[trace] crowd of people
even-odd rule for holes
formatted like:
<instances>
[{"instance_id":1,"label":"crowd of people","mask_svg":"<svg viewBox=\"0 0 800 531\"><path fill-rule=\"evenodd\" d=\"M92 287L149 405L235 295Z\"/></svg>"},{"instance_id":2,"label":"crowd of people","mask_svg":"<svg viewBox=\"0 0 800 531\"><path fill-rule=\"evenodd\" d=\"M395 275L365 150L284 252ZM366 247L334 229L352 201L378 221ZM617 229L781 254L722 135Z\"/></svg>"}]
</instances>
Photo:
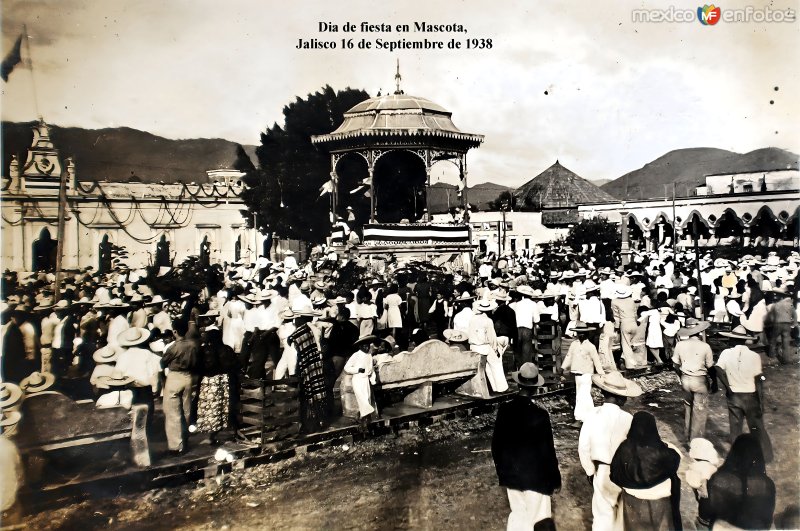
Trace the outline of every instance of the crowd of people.
<instances>
[{"instance_id":1,"label":"crowd of people","mask_svg":"<svg viewBox=\"0 0 800 531\"><path fill-rule=\"evenodd\" d=\"M686 394L686 445L703 441L709 393L719 382L727 391L733 449L769 462L773 455L763 423L761 357L747 346L759 342L779 363L796 363L798 252L781 259L776 252L729 261L685 253L634 253L626 267L600 267L592 253L577 254L563 248L487 255L476 261L474 275L421 263L400 264L393 256L371 262L318 245L301 264L290 251L277 263L262 257L252 264L233 263L205 266L200 285L169 284L169 269L117 269L108 274L93 274L91 268L70 273L54 293L52 273L19 274L7 271L2 277L2 428L11 435L21 419L15 408L28 394L55 389L74 398L94 397L98 408L162 403L169 451L179 454L187 450L189 432L207 433L212 443L240 428L236 412L241 378L296 382L299 392L301 429L309 433L327 428L335 414L334 388L342 373L351 374L362 422L380 414L371 391L376 367L432 338L487 355L486 376L493 393L507 392L509 373L521 391L507 417L516 422L531 414L530 436L549 438L542 447L552 448L552 430L524 391L533 384L575 380L575 423L581 427L580 459L596 490L592 505L596 529L609 529L620 505L625 505L625 529L636 529L647 518L669 522L668 528L678 528L680 516L668 502L655 507L655 502L675 495L674 454L659 438L654 420L645 414L632 417L620 409L620 388L630 393L631 383L618 372L656 365L676 368ZM530 490L548 497L561 481L551 463L532 489L511 464L498 463L501 484L508 487L513 518L532 523L550 516L549 499L530 498ZM729 514L716 512L713 476L702 488L711 519L738 525ZM702 334L714 322L731 346L715 356ZM535 350L536 332L546 322L556 332L551 356ZM513 427L502 437L503 408L498 418L496 460L502 452L501 440L519 432ZM595 408L591 393L593 384L603 390L607 403ZM754 465L746 470L731 463L728 474L749 474ZM745 419L751 434L739 436ZM561 341L572 341L562 356Z\"/></svg>"}]
</instances>

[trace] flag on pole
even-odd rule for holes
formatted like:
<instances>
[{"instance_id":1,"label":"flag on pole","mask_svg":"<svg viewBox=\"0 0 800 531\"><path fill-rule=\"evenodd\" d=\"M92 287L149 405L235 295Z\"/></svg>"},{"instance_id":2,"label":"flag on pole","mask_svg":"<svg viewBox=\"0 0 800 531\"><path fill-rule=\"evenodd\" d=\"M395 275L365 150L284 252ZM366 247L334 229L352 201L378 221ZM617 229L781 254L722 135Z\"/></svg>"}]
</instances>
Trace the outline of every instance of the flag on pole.
<instances>
[{"instance_id":1,"label":"flag on pole","mask_svg":"<svg viewBox=\"0 0 800 531\"><path fill-rule=\"evenodd\" d=\"M6 83L10 74L16 65L21 62L21 46L23 35L21 34L16 40L12 49L5 57L0 65L0 76Z\"/></svg>"}]
</instances>

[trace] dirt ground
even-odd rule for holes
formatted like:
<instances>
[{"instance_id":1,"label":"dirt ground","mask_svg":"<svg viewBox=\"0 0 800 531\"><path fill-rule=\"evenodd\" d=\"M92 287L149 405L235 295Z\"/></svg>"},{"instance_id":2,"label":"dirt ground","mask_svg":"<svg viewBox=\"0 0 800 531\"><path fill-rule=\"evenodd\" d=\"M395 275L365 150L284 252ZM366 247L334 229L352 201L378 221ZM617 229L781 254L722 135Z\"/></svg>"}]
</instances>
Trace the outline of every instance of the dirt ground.
<instances>
[{"instance_id":1,"label":"dirt ground","mask_svg":"<svg viewBox=\"0 0 800 531\"><path fill-rule=\"evenodd\" d=\"M29 529L396 529L504 529L509 506L503 489L498 486L490 450L493 414L401 432L398 436L329 448L271 465L261 466L179 488L154 490L138 495L80 503L29 517L23 526ZM798 366L767 368L765 424L774 443L776 458L767 468L777 487L776 515L800 498L800 442L798 438ZM591 521L590 501L591 491L577 457L578 430L569 426L572 421L569 404L563 399L553 399L546 404L552 415L563 486L553 499L554 518L559 529L588 529ZM646 408L656 415L662 437L681 447L683 405L677 378L671 373L662 373L648 381L645 394L625 406L630 412ZM730 447L727 441L728 426L724 392L713 395L707 435L724 455ZM695 529L696 502L690 489L683 483L681 505L685 529ZM682 470L688 465L688 451L684 451Z\"/></svg>"}]
</instances>

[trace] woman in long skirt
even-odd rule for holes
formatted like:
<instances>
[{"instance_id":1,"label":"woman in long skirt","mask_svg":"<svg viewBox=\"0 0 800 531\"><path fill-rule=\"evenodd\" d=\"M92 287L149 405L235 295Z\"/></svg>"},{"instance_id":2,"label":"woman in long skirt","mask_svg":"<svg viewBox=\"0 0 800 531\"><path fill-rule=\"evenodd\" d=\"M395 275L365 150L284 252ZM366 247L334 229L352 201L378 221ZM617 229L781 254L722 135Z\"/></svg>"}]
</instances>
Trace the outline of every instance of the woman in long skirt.
<instances>
[{"instance_id":1,"label":"woman in long skirt","mask_svg":"<svg viewBox=\"0 0 800 531\"><path fill-rule=\"evenodd\" d=\"M222 333L217 326L213 325L204 329L201 347L201 365L202 377L198 398L196 427L199 432L208 433L212 444L217 443L217 434L228 426L228 421L230 413L230 391L229 374L235 369L236 359L232 349L222 342Z\"/></svg>"},{"instance_id":2,"label":"woman in long skirt","mask_svg":"<svg viewBox=\"0 0 800 531\"><path fill-rule=\"evenodd\" d=\"M297 370L300 381L299 393L300 397L300 413L302 430L307 433L319 431L328 425L332 401L332 392L326 384L324 365L321 346L321 331L311 322L316 313L310 310L302 312L295 312L295 332L290 335L287 341L297 349Z\"/></svg>"}]
</instances>

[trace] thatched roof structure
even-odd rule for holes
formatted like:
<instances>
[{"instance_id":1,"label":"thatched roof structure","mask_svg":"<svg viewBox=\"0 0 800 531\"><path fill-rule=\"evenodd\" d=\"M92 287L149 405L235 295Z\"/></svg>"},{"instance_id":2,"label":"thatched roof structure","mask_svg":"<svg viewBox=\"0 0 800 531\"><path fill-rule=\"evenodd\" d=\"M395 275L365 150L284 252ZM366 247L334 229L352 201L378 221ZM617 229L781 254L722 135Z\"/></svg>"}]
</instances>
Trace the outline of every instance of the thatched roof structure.
<instances>
[{"instance_id":1,"label":"thatched roof structure","mask_svg":"<svg viewBox=\"0 0 800 531\"><path fill-rule=\"evenodd\" d=\"M598 187L561 165L557 160L553 165L516 190L515 194L518 203L522 208L538 210L552 208L574 208L578 205L589 203L615 202L615 198Z\"/></svg>"}]
</instances>

